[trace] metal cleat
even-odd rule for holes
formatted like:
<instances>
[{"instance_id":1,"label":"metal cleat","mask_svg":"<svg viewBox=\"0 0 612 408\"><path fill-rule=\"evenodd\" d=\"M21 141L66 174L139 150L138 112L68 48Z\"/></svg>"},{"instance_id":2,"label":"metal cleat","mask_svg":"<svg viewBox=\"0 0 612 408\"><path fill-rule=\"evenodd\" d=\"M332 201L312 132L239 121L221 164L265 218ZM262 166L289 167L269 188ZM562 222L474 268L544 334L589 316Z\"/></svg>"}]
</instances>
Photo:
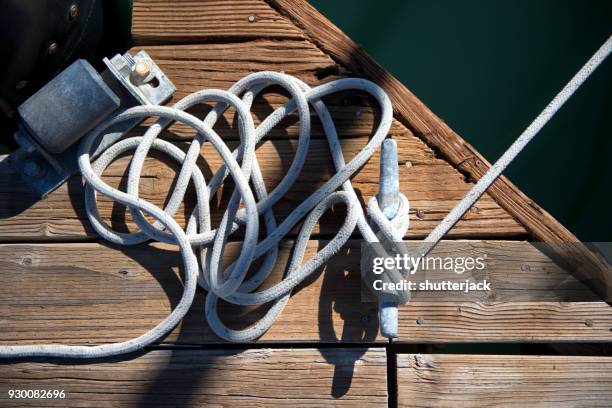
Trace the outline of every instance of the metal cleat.
<instances>
[{"instance_id":1,"label":"metal cleat","mask_svg":"<svg viewBox=\"0 0 612 408\"><path fill-rule=\"evenodd\" d=\"M396 140L390 139L386 139L382 144L381 150L380 169L380 189L377 198L378 204L381 210L388 220L392 220L397 214L400 202L399 193L399 171ZM381 334L387 338L396 338L398 330L398 303L392 300L386 299L384 293L379 300L379 318Z\"/></svg>"}]
</instances>

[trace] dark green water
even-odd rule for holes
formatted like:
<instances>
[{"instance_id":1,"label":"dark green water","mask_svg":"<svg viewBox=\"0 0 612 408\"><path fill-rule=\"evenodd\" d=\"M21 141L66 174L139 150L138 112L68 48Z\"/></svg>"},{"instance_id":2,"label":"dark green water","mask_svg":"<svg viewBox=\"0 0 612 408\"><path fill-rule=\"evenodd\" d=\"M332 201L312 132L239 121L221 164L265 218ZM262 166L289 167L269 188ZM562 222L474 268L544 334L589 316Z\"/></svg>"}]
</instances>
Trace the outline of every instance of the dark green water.
<instances>
[{"instance_id":1,"label":"dark green water","mask_svg":"<svg viewBox=\"0 0 612 408\"><path fill-rule=\"evenodd\" d=\"M448 0L424 1L311 0L312 4L364 48L375 59L403 83L456 131L473 145L491 162L495 161L612 32L612 1L454 1ZM612 58L610 57L504 173L522 190L584 241L612 241Z\"/></svg>"}]
</instances>

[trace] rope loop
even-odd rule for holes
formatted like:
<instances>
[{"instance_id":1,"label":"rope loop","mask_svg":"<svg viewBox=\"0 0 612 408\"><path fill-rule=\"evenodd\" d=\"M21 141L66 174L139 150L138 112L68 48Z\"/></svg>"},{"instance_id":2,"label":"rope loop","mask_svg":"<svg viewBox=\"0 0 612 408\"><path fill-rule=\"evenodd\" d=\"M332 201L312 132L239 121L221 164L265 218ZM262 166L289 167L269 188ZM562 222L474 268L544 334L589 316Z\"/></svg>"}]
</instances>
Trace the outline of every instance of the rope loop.
<instances>
[{"instance_id":1,"label":"rope loop","mask_svg":"<svg viewBox=\"0 0 612 408\"><path fill-rule=\"evenodd\" d=\"M123 342L93 346L45 345L0 345L0 358L31 357L98 358L136 351L160 339L182 319L192 304L198 281L208 292L205 304L205 315L212 330L228 341L250 341L262 335L284 308L292 289L323 264L344 245L357 226L366 242L380 242L368 223L349 179L373 154L385 138L391 126L392 108L389 98L380 87L364 79L344 78L312 88L297 78L274 72L259 72L242 78L228 90L204 90L188 95L172 107L142 106L131 108L98 126L82 140L79 150L78 164L86 183L86 211L93 228L104 238L116 244L131 245L150 240L173 243L179 247L184 267L184 291L175 309L154 328L140 336ZM603 45L461 201L427 237L416 255L424 256L462 216L495 180L505 168L612 51L612 36ZM376 130L365 147L346 164L332 118L321 97L345 90L358 90L371 94L381 107L381 119ZM337 173L296 207L282 223L277 224L272 208L294 183L303 167L310 139L310 103L323 125ZM298 147L290 168L279 184L268 194L255 153L255 146L283 118L297 110L299 117ZM149 149L161 151L182 165L175 188L163 210L138 196L139 179ZM90 156L94 143L104 131L116 123L135 118L143 119L151 116L160 118L143 136L124 139L109 147L92 167ZM347 205L347 216L341 228L329 243L305 263L303 259L308 240L316 223L326 210L339 202ZM218 318L217 303L219 298L239 305L274 302L264 318L245 330L231 330ZM141 231L129 234L113 231L101 220L96 201L97 192L129 208ZM408 226L408 200L400 193L400 209L394 219L387 220L373 197L368 204L369 215L384 240L400 241ZM271 272L276 260L280 240L305 216L305 220L299 232L286 276L274 286L259 292L255 291ZM256 128L249 111L255 96L271 84L281 86L291 94L290 101L278 108ZM116 189L101 181L101 173L119 154L135 149L129 170L127 192ZM230 106L236 110L241 144L232 153L213 128L219 116ZM219 226L211 230L209 201L229 174L236 186ZM186 154L170 143L156 138L164 128L176 120L196 130L196 134ZM225 163L207 183L196 162L204 142L211 143ZM220 272L224 247L230 234L243 224L246 228L241 253L231 266ZM184 230L173 218L191 180L195 186L197 202ZM203 120L183 111L193 105L209 101L219 102ZM264 260L258 271L247 280L246 274L253 261L263 256ZM264 221L267 237L258 243L260 215ZM156 221L150 224L143 214L151 215Z\"/></svg>"},{"instance_id":2,"label":"rope loop","mask_svg":"<svg viewBox=\"0 0 612 408\"><path fill-rule=\"evenodd\" d=\"M275 72L258 72L242 78L228 90L203 90L190 94L171 107L149 105L133 107L100 125L83 140L79 149L79 166L86 182L85 205L87 216L95 231L103 238L117 245L135 245L149 240L174 244L180 248L184 269L184 291L178 304L169 316L148 332L126 342L87 346L49 345L33 346L8 346L18 356L100 357L125 353L147 346L167 333L184 317L192 303L198 283L207 291L204 314L212 330L223 339L236 342L252 341L265 333L286 305L292 290L340 250L357 226L366 241L375 242L379 239L370 226L349 178L367 162L388 134L392 119L392 108L389 98L380 87L365 79L343 78L313 88L295 77ZM322 98L328 95L349 90L367 92L378 102L381 111L380 122L365 147L346 163L333 120ZM282 223L278 223L272 207L287 193L303 170L311 136L311 107L323 125L336 171L332 177L295 208ZM255 154L256 145L284 118L295 112L299 119L299 132L297 148L289 169L278 184L270 192L264 182L260 165ZM165 208L160 208L140 197L139 185L145 160L152 150L161 152L180 165L180 171ZM303 260L312 231L323 214L334 205L346 205L347 214L342 226L331 240L309 260ZM248 328L239 331L229 328L220 319L217 307L219 298L238 305L272 304L265 316ZM90 155L96 141L114 125L123 121L159 117L142 136L125 138L107 148L92 165ZM115 231L102 220L97 205L98 193L128 207L139 230L128 233ZM273 85L281 87L289 93L290 100L275 110L256 127L250 110L254 99L262 90ZM303 219L284 278L270 288L257 291L262 282L267 279L276 263L279 242ZM133 152L128 172L126 192L112 187L101 179L102 173L118 156ZM232 152L213 127L225 110L230 108L236 111L240 145ZM179 122L195 130L196 134L186 152L158 137L164 128L175 122ZM210 201L229 175L235 186L219 225L214 229L211 224ZM196 163L204 143L210 143L224 162L221 167L208 181ZM230 236L240 227L244 227L244 236L239 256L230 266L222 270L223 252ZM189 183L195 187L196 203L184 229L173 219L185 196ZM377 229L393 240L406 232L393 221L380 222L376 212L373 219ZM185 111L191 107L206 102L216 102L215 106L202 120ZM247 274L254 261L263 257L263 261L257 271L247 278ZM407 200L402 196L402 209L397 219L407 220ZM259 242L261 216L265 237ZM376 207L375 198L369 204ZM150 223L146 215L156 220Z\"/></svg>"}]
</instances>

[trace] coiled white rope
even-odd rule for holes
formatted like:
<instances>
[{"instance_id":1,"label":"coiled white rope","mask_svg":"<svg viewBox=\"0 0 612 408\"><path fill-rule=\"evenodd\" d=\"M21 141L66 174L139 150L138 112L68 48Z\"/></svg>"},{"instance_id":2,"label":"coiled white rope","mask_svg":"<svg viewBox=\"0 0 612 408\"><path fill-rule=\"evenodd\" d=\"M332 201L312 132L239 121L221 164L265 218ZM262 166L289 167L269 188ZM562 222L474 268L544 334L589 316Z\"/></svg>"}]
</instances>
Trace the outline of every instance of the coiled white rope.
<instances>
[{"instance_id":1,"label":"coiled white rope","mask_svg":"<svg viewBox=\"0 0 612 408\"><path fill-rule=\"evenodd\" d=\"M244 77L227 91L205 90L188 95L173 107L151 106L134 107L98 126L81 144L79 151L79 165L86 182L86 210L93 227L102 237L116 244L133 245L151 239L178 245L183 259L185 277L183 294L176 308L159 324L141 336L124 342L93 346L45 345L0 346L0 358L44 356L78 358L97 358L132 352L153 343L173 328L184 317L194 298L197 282L209 291L205 304L205 315L214 333L229 341L247 341L257 338L267 330L286 304L292 289L340 249L357 225L366 242L378 242L377 236L367 222L349 179L372 155L385 138L392 121L392 108L388 97L380 87L364 79L342 79L312 88L297 79L281 73L261 72ZM604 44L462 200L428 236L417 254L423 256L430 251L497 178L507 166L612 51L612 38L608 39ZM381 121L369 142L353 159L345 163L333 121L321 98L332 93L347 90L361 90L372 95L381 106ZM287 191L297 178L303 166L308 148L310 133L310 102L324 126L337 174L298 206L281 224L277 225L271 208ZM255 146L281 119L297 109L300 120L298 150L287 174L271 192L267 192L255 154ZM150 149L162 151L182 165L176 185L166 208L162 209L138 197L138 184L145 158ZM95 141L105 129L121 121L158 115L161 119L149 128L144 136L125 139L107 149L92 167L89 153ZM347 206L347 217L335 237L311 259L302 264L308 239L317 221L328 208L339 202ZM218 298L242 305L276 302L260 321L245 330L232 330L223 324L217 313ZM111 230L101 219L96 206L96 191L128 207L141 231L134 233L119 233ZM299 233L286 276L280 283L260 292L253 292L269 275L276 260L279 241L305 216L305 221ZM384 240L400 242L408 226L408 200L401 194L397 217L389 221L380 210L374 196L368 204L369 215ZM292 99L269 115L256 129L249 111L253 99L264 87L278 84L289 92ZM113 188L101 181L100 174L119 154L136 149L129 169L127 193ZM212 128L219 116L230 106L237 111L241 145L232 153ZM218 228L211 231L209 201L229 173L237 185ZM156 138L163 128L174 121L180 121L198 132L186 154L168 142ZM210 142L223 159L224 165L207 184L196 164L203 142ZM237 260L224 271L220 271L224 247L228 238L241 224L246 226L242 251ZM195 184L197 203L184 231L172 217L182 201L190 179ZM183 111L194 104L218 100L218 104L203 121ZM264 263L253 276L245 280L251 262L265 255ZM257 243L259 215L263 215L267 236L263 241ZM158 220L152 225L145 219L143 212ZM196 251L200 258L200 271Z\"/></svg>"},{"instance_id":2,"label":"coiled white rope","mask_svg":"<svg viewBox=\"0 0 612 408\"><path fill-rule=\"evenodd\" d=\"M176 308L155 327L139 337L123 342L92 346L60 345L0 346L0 357L48 356L78 358L97 358L135 351L156 341L178 324L191 306L198 283L208 291L205 304L205 316L212 330L223 339L236 342L256 339L268 329L287 303L292 289L321 266L344 245L357 225L366 242L378 242L377 234L390 241L400 241L408 227L408 200L401 194L397 217L390 221L379 210L375 196L367 205L377 233L370 227L349 179L372 155L386 137L392 121L392 108L389 98L381 88L367 80L350 78L338 80L312 88L296 78L277 72L261 72L249 75L235 83L229 90L203 90L189 95L171 107L157 106L142 106L131 108L99 126L82 141L79 151L79 165L86 184L86 211L93 228L105 239L118 245L132 245L151 240L179 245L184 267L184 291ZM378 127L365 147L349 163L345 162L332 118L321 97L346 90L359 90L370 94L380 104L381 118ZM271 209L295 182L303 167L308 149L311 129L309 103L313 106L323 125L337 173L302 203L282 223L278 224ZM282 118L297 110L299 117L298 145L293 162L283 179L271 192L267 191L255 153L255 146ZM139 197L139 181L145 158L151 149L161 151L182 165L166 208L162 209ZM335 204L346 204L347 216L339 231L327 245L303 264L303 258L311 231L325 211ZM91 166L90 152L94 143L107 128L122 121L152 116L161 118L141 136L124 139L109 147ZM238 305L253 305L274 302L263 318L245 330L231 330L220 319L217 308L219 298ZM140 231L132 233L120 233L109 228L101 218L96 205L96 193L102 194L128 207ZM304 217L285 278L275 285L259 292L254 292L271 272L276 262L279 241ZM283 87L291 96L290 101L277 109L256 128L249 110L254 98L262 89L274 85ZM102 182L101 175L108 165L120 155L135 150L130 164L126 193ZM241 145L232 153L213 128L220 115L230 106L236 110ZM219 226L212 230L209 201L229 174L236 185ZM194 128L197 133L186 153L170 143L157 138L162 130L175 120ZM211 143L225 163L208 183L195 163L205 142ZM230 234L241 226L245 226L242 248L238 260L221 272L223 250ZM173 218L191 181L195 187L197 202L184 230ZM184 111L190 106L211 101L219 102L203 121ZM246 280L246 274L253 261L261 257L265 258L258 271ZM263 217L267 237L258 243L259 216ZM144 214L152 216L157 221L151 225Z\"/></svg>"}]
</instances>

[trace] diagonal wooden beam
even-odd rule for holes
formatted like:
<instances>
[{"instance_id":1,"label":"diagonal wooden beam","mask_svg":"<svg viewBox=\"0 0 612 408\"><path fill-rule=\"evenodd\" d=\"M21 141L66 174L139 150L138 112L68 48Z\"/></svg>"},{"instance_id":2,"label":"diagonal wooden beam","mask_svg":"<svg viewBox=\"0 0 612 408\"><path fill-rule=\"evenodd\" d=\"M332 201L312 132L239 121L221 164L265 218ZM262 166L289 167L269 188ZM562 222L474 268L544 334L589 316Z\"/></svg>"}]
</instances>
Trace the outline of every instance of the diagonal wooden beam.
<instances>
[{"instance_id":1,"label":"diagonal wooden beam","mask_svg":"<svg viewBox=\"0 0 612 408\"><path fill-rule=\"evenodd\" d=\"M401 83L376 62L360 47L331 22L304 0L266 0L269 4L303 30L308 39L314 43L340 65L348 69L353 73L369 79L382 86L389 95L394 106L395 117L456 168L470 179L477 180L484 175L491 165L479 152L456 133ZM560 243L573 242L573 246L565 246L563 251L557 251L553 256L579 279L589 282L589 286L604 299L609 302L612 297L612 270L605 260L588 250L575 236L553 217L529 198L505 177L501 176L488 191L489 195L503 208L526 228L536 241Z\"/></svg>"}]
</instances>

